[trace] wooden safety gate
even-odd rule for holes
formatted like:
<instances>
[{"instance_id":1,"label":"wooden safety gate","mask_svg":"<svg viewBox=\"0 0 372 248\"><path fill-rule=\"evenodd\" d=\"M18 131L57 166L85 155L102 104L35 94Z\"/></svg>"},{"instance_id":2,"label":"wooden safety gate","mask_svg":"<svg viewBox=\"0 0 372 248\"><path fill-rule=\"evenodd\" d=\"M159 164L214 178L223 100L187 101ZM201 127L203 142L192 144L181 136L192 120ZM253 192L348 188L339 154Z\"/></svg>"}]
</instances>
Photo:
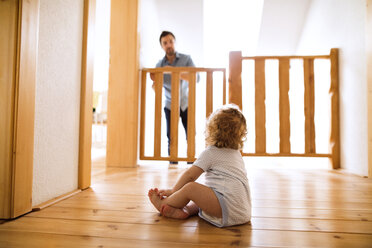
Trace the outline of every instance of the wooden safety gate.
<instances>
[{"instance_id":1,"label":"wooden safety gate","mask_svg":"<svg viewBox=\"0 0 372 248\"><path fill-rule=\"evenodd\" d=\"M226 72L224 68L207 68L185 67L164 67L160 68L142 69L141 76L141 103L140 126L140 159L145 160L185 161L195 161L195 128L196 88L197 74L206 73L206 101L205 105L206 109L206 118L213 112L213 74L216 72L222 72L223 76L223 80L222 101L224 105L226 102ZM180 73L187 73L189 76L188 114L187 135L187 157L180 157L178 154L178 133L179 113L180 109L179 102ZM165 157L161 155L161 130L162 108L162 101L163 79L163 74L171 74L171 129L170 156ZM155 90L155 103L149 103L154 105L154 150L152 156L145 156L145 134L146 112L146 94L147 76L150 72L154 75L155 83L154 92Z\"/></svg>"},{"instance_id":2,"label":"wooden safety gate","mask_svg":"<svg viewBox=\"0 0 372 248\"><path fill-rule=\"evenodd\" d=\"M242 100L242 60L254 60L255 112L255 152L251 153L241 153L245 156L279 156L322 157L330 157L333 168L340 168L340 149L339 126L339 104L338 81L338 49L331 49L330 55L306 56L266 56L244 57L240 51L236 52L231 52L229 58L229 102L237 104L242 109L243 107ZM329 92L331 109L330 114L330 125L329 152L325 154L316 152L315 143L315 134L314 113L315 109L314 84L314 60L323 59L330 60L330 87ZM290 114L289 93L290 63L291 59L303 60L304 97L305 135L305 153L291 153L290 134ZM280 140L279 149L279 153L267 153L266 149L265 90L265 62L268 60L277 60L279 65L279 136Z\"/></svg>"}]
</instances>

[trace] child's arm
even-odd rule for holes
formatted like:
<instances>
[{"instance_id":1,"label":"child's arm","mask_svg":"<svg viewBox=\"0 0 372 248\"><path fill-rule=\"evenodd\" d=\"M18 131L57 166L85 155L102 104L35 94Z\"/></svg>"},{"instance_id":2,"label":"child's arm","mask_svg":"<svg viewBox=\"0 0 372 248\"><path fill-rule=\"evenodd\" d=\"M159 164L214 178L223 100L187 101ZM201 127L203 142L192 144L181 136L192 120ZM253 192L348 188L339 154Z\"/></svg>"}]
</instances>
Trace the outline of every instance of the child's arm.
<instances>
[{"instance_id":1,"label":"child's arm","mask_svg":"<svg viewBox=\"0 0 372 248\"><path fill-rule=\"evenodd\" d=\"M192 167L185 171L177 181L173 188L168 190L160 190L159 193L160 197L167 196L169 196L180 189L186 184L190 182L194 182L195 180L199 178L199 177L204 171L199 167L193 165Z\"/></svg>"}]
</instances>

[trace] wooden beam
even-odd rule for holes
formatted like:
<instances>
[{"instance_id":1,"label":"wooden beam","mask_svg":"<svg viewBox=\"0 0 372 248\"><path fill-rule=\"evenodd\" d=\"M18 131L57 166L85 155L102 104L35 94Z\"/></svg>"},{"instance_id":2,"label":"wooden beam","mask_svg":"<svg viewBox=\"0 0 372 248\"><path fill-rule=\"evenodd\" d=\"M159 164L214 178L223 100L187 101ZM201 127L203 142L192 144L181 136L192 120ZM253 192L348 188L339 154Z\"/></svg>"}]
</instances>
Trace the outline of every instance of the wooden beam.
<instances>
[{"instance_id":1,"label":"wooden beam","mask_svg":"<svg viewBox=\"0 0 372 248\"><path fill-rule=\"evenodd\" d=\"M289 59L285 58L279 60L279 108L280 130L280 153L290 153L291 148L290 139L290 109L288 91L289 93L289 75L290 63Z\"/></svg>"},{"instance_id":2,"label":"wooden beam","mask_svg":"<svg viewBox=\"0 0 372 248\"><path fill-rule=\"evenodd\" d=\"M316 153L315 142L315 135L314 112L315 99L314 94L314 59L304 59L304 92L305 90L304 97L304 102L305 124L305 153L309 154L310 153Z\"/></svg>"},{"instance_id":3,"label":"wooden beam","mask_svg":"<svg viewBox=\"0 0 372 248\"><path fill-rule=\"evenodd\" d=\"M340 168L340 137L339 106L339 78L338 49L334 48L330 52L331 62L331 83L329 92L331 97L331 117L330 125L331 123L329 152L331 153L332 157L331 161L333 169Z\"/></svg>"},{"instance_id":4,"label":"wooden beam","mask_svg":"<svg viewBox=\"0 0 372 248\"><path fill-rule=\"evenodd\" d=\"M226 72L224 69L223 74L223 105L227 104L226 103Z\"/></svg>"},{"instance_id":5,"label":"wooden beam","mask_svg":"<svg viewBox=\"0 0 372 248\"><path fill-rule=\"evenodd\" d=\"M107 166L132 167L137 167L138 115L139 74L138 35L137 21L138 13L138 0L111 0L111 17L110 40L110 69L109 74L107 135L107 143L106 162Z\"/></svg>"},{"instance_id":6,"label":"wooden beam","mask_svg":"<svg viewBox=\"0 0 372 248\"><path fill-rule=\"evenodd\" d=\"M160 157L161 155L161 129L162 109L162 98L163 78L163 73L160 73L160 72L155 74L155 103L154 107L155 107L154 111L155 115L154 124L154 157Z\"/></svg>"},{"instance_id":7,"label":"wooden beam","mask_svg":"<svg viewBox=\"0 0 372 248\"><path fill-rule=\"evenodd\" d=\"M242 55L241 51L234 51L229 53L229 103L232 103L237 105L242 111L242 81L241 77L242 69Z\"/></svg>"},{"instance_id":8,"label":"wooden beam","mask_svg":"<svg viewBox=\"0 0 372 248\"><path fill-rule=\"evenodd\" d=\"M213 72L207 72L206 85L206 118L210 117L209 116L213 111Z\"/></svg>"},{"instance_id":9,"label":"wooden beam","mask_svg":"<svg viewBox=\"0 0 372 248\"><path fill-rule=\"evenodd\" d=\"M256 153L266 153L266 119L265 96L265 59L256 59L255 62L255 127L256 137L255 146Z\"/></svg>"},{"instance_id":10,"label":"wooden beam","mask_svg":"<svg viewBox=\"0 0 372 248\"><path fill-rule=\"evenodd\" d=\"M193 160L195 156L195 114L196 94L196 73L190 73L189 89L188 104L188 118L187 129L188 127L187 134L187 157L191 160Z\"/></svg>"},{"instance_id":11,"label":"wooden beam","mask_svg":"<svg viewBox=\"0 0 372 248\"><path fill-rule=\"evenodd\" d=\"M146 90L147 72L143 70L142 69L141 76L141 102L140 125L140 158L141 160L144 156L145 157L145 133L146 113Z\"/></svg>"},{"instance_id":12,"label":"wooden beam","mask_svg":"<svg viewBox=\"0 0 372 248\"><path fill-rule=\"evenodd\" d=\"M78 189L84 189L90 187L91 183L91 163L92 131L93 88L94 60L94 36L96 0L85 0L84 3L83 31L82 62L81 90L80 107L80 123L79 146Z\"/></svg>"},{"instance_id":13,"label":"wooden beam","mask_svg":"<svg viewBox=\"0 0 372 248\"><path fill-rule=\"evenodd\" d=\"M178 126L180 113L179 98L180 76L180 72L173 72L171 78L172 78L171 85L171 119L170 123L171 127L170 136L171 137L170 142L170 157L172 161L177 161L178 153Z\"/></svg>"}]
</instances>

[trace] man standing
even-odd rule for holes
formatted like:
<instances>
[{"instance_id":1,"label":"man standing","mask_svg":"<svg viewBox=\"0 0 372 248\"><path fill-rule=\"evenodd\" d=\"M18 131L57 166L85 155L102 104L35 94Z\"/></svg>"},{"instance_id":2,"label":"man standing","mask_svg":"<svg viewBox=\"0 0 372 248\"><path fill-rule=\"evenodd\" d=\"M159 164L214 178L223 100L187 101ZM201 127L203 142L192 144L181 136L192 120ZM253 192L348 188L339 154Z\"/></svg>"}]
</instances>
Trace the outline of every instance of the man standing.
<instances>
[{"instance_id":1,"label":"man standing","mask_svg":"<svg viewBox=\"0 0 372 248\"><path fill-rule=\"evenodd\" d=\"M190 56L176 52L175 47L175 38L174 34L168 31L163 31L160 36L159 41L161 46L165 53L165 55L156 65L156 67L164 67L168 66L179 67L195 67L195 66ZM185 132L187 138L187 124L188 102L188 74L180 74L181 79L180 84L180 115ZM167 133L168 141L168 155L170 152L170 142L171 102L171 76L168 74L164 74L163 84L165 96L165 105L164 110L166 118ZM170 161L170 164L177 164L177 162ZM153 81L155 76L151 75Z\"/></svg>"}]
</instances>

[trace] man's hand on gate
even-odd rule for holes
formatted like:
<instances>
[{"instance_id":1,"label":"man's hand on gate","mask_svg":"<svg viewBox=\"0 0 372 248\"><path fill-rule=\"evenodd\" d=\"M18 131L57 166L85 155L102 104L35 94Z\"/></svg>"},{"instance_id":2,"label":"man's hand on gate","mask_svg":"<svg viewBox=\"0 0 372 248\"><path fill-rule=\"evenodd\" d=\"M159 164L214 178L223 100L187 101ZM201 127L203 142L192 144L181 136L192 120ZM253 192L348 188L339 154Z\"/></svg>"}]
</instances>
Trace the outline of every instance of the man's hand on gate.
<instances>
[{"instance_id":1,"label":"man's hand on gate","mask_svg":"<svg viewBox=\"0 0 372 248\"><path fill-rule=\"evenodd\" d=\"M191 75L187 72L181 72L180 75L180 77L182 80L189 81L189 75Z\"/></svg>"}]
</instances>

